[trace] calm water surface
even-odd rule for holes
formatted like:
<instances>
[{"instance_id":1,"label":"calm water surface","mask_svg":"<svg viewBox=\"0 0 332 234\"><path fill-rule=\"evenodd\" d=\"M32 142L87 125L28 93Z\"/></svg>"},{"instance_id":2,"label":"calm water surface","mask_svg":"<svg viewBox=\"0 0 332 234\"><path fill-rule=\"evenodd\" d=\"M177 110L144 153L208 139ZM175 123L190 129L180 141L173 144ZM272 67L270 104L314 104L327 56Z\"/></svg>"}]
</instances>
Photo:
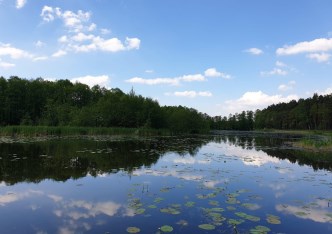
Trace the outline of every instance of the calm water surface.
<instances>
[{"instance_id":1,"label":"calm water surface","mask_svg":"<svg viewBox=\"0 0 332 234\"><path fill-rule=\"evenodd\" d=\"M287 142L293 139L223 136L201 137L123 138L105 138L107 137L41 139L33 141L18 141L11 139L0 139L0 233L125 233L139 231L143 233L208 233L332 233L332 166L322 160L314 162L311 158L323 155L289 148ZM332 157L327 154L322 157Z\"/></svg>"}]
</instances>

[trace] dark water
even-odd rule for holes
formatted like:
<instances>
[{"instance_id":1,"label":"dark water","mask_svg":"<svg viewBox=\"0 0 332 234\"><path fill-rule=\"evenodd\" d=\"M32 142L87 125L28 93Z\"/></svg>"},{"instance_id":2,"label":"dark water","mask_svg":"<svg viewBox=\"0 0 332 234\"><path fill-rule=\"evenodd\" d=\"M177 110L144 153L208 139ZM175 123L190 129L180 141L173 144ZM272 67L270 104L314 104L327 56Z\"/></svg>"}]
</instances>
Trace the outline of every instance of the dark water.
<instances>
[{"instance_id":1,"label":"dark water","mask_svg":"<svg viewBox=\"0 0 332 234\"><path fill-rule=\"evenodd\" d=\"M332 155L302 151L291 148L287 142L295 139L286 138L243 136L239 137L234 136L139 138L69 138L29 141L6 139L0 140L0 233L129 233L139 229L141 233L166 233L167 227L173 233L332 233L332 167L328 160Z\"/></svg>"}]
</instances>

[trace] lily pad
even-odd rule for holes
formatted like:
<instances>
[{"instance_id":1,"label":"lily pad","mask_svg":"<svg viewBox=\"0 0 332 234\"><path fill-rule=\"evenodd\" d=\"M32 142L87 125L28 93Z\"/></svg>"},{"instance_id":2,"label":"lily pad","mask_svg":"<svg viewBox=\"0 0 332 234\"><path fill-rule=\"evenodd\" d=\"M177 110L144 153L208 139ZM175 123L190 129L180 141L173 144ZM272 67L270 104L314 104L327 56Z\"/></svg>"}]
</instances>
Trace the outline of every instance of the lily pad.
<instances>
[{"instance_id":1,"label":"lily pad","mask_svg":"<svg viewBox=\"0 0 332 234\"><path fill-rule=\"evenodd\" d=\"M198 227L204 230L214 230L215 228L215 226L211 224L200 224L202 225L198 225Z\"/></svg>"},{"instance_id":2,"label":"lily pad","mask_svg":"<svg viewBox=\"0 0 332 234\"><path fill-rule=\"evenodd\" d=\"M185 203L185 206L188 207L193 207L195 204L195 202L191 201L189 201Z\"/></svg>"},{"instance_id":3,"label":"lily pad","mask_svg":"<svg viewBox=\"0 0 332 234\"><path fill-rule=\"evenodd\" d=\"M128 233L139 233L140 231L140 229L136 227L128 227L127 230Z\"/></svg>"},{"instance_id":4,"label":"lily pad","mask_svg":"<svg viewBox=\"0 0 332 234\"><path fill-rule=\"evenodd\" d=\"M268 223L273 224L281 224L280 218L277 216L268 214L266 219Z\"/></svg>"},{"instance_id":5,"label":"lily pad","mask_svg":"<svg viewBox=\"0 0 332 234\"><path fill-rule=\"evenodd\" d=\"M239 220L233 219L229 219L228 222L230 225L234 225L235 226L240 224L244 222L244 220L240 219Z\"/></svg>"},{"instance_id":6,"label":"lily pad","mask_svg":"<svg viewBox=\"0 0 332 234\"><path fill-rule=\"evenodd\" d=\"M256 216L249 215L243 212L235 212L236 215L240 217L251 221L256 222L260 220L260 218Z\"/></svg>"},{"instance_id":7,"label":"lily pad","mask_svg":"<svg viewBox=\"0 0 332 234\"><path fill-rule=\"evenodd\" d=\"M135 212L137 214L142 214L146 211L145 210L144 208L139 208L141 209L136 209Z\"/></svg>"},{"instance_id":8,"label":"lily pad","mask_svg":"<svg viewBox=\"0 0 332 234\"><path fill-rule=\"evenodd\" d=\"M258 225L260 226L257 226L253 229L250 230L250 234L265 234L269 232L270 230L271 232L270 228L264 226Z\"/></svg>"},{"instance_id":9,"label":"lily pad","mask_svg":"<svg viewBox=\"0 0 332 234\"><path fill-rule=\"evenodd\" d=\"M165 225L163 226L159 229L163 232L172 232L173 231L173 227L168 225Z\"/></svg>"}]
</instances>

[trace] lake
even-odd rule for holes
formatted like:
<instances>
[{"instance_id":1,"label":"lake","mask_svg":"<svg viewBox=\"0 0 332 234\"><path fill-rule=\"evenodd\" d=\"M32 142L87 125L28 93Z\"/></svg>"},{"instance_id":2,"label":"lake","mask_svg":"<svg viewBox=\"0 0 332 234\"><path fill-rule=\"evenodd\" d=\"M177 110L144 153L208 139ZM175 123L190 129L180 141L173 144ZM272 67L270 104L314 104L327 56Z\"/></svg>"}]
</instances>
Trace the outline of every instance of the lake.
<instances>
[{"instance_id":1,"label":"lake","mask_svg":"<svg viewBox=\"0 0 332 234\"><path fill-rule=\"evenodd\" d=\"M22 139L0 138L0 233L58 233L62 234L73 233L256 233L332 233L332 165L323 159L332 157L332 153L317 153L293 148L289 142L296 141L299 136L262 136L229 134L231 135L167 137L77 137Z\"/></svg>"}]
</instances>

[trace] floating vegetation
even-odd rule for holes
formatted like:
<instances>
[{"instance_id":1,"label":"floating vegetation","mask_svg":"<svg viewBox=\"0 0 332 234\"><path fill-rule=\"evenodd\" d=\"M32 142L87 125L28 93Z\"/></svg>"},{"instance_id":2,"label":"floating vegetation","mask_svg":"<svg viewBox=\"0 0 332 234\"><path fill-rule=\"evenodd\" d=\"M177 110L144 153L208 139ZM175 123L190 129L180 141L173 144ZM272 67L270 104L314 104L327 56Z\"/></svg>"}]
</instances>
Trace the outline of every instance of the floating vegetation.
<instances>
[{"instance_id":1,"label":"floating vegetation","mask_svg":"<svg viewBox=\"0 0 332 234\"><path fill-rule=\"evenodd\" d=\"M205 230L214 230L215 228L215 226L211 224L202 224L198 225L199 228Z\"/></svg>"},{"instance_id":2,"label":"floating vegetation","mask_svg":"<svg viewBox=\"0 0 332 234\"><path fill-rule=\"evenodd\" d=\"M185 203L185 206L188 207L193 207L195 204L195 202L191 201L189 201Z\"/></svg>"},{"instance_id":3,"label":"floating vegetation","mask_svg":"<svg viewBox=\"0 0 332 234\"><path fill-rule=\"evenodd\" d=\"M214 200L210 200L209 203L210 205L215 206L219 206L219 202Z\"/></svg>"},{"instance_id":4,"label":"floating vegetation","mask_svg":"<svg viewBox=\"0 0 332 234\"><path fill-rule=\"evenodd\" d=\"M260 206L258 204L248 203L243 203L242 206L250 210L255 210L260 209Z\"/></svg>"},{"instance_id":5,"label":"floating vegetation","mask_svg":"<svg viewBox=\"0 0 332 234\"><path fill-rule=\"evenodd\" d=\"M157 208L157 206L155 205L149 205L148 208L153 209Z\"/></svg>"},{"instance_id":6,"label":"floating vegetation","mask_svg":"<svg viewBox=\"0 0 332 234\"><path fill-rule=\"evenodd\" d=\"M160 212L169 214L176 215L181 213L179 209L178 208L170 207L166 207L168 208L164 208L160 209Z\"/></svg>"},{"instance_id":7,"label":"floating vegetation","mask_svg":"<svg viewBox=\"0 0 332 234\"><path fill-rule=\"evenodd\" d=\"M154 199L154 203L159 203L164 200L164 198L158 197Z\"/></svg>"},{"instance_id":8,"label":"floating vegetation","mask_svg":"<svg viewBox=\"0 0 332 234\"><path fill-rule=\"evenodd\" d=\"M233 206L227 206L226 208L228 209L226 210L233 211L237 209Z\"/></svg>"},{"instance_id":9,"label":"floating vegetation","mask_svg":"<svg viewBox=\"0 0 332 234\"><path fill-rule=\"evenodd\" d=\"M308 213L301 211L295 212L295 215L298 216L306 216L307 214Z\"/></svg>"},{"instance_id":10,"label":"floating vegetation","mask_svg":"<svg viewBox=\"0 0 332 234\"><path fill-rule=\"evenodd\" d=\"M229 224L235 226L239 225L245 221L241 219L235 220L237 219L229 219L228 222Z\"/></svg>"},{"instance_id":11,"label":"floating vegetation","mask_svg":"<svg viewBox=\"0 0 332 234\"><path fill-rule=\"evenodd\" d=\"M128 227L127 230L128 233L139 233L140 231L140 229L136 227Z\"/></svg>"},{"instance_id":12,"label":"floating vegetation","mask_svg":"<svg viewBox=\"0 0 332 234\"><path fill-rule=\"evenodd\" d=\"M243 212L235 212L236 215L240 217L251 221L256 222L260 221L260 218L256 216L249 215Z\"/></svg>"},{"instance_id":13,"label":"floating vegetation","mask_svg":"<svg viewBox=\"0 0 332 234\"><path fill-rule=\"evenodd\" d=\"M270 231L271 231L268 227L262 226L258 225L260 226L256 226L254 229L250 229L250 234L265 234L269 232Z\"/></svg>"},{"instance_id":14,"label":"floating vegetation","mask_svg":"<svg viewBox=\"0 0 332 234\"><path fill-rule=\"evenodd\" d=\"M165 226L160 227L160 230L163 232L172 232L173 231L173 227L168 225L163 225Z\"/></svg>"},{"instance_id":15,"label":"floating vegetation","mask_svg":"<svg viewBox=\"0 0 332 234\"><path fill-rule=\"evenodd\" d=\"M146 211L145 210L144 208L139 208L141 209L137 209L135 210L135 214L142 214Z\"/></svg>"},{"instance_id":16,"label":"floating vegetation","mask_svg":"<svg viewBox=\"0 0 332 234\"><path fill-rule=\"evenodd\" d=\"M281 224L280 218L279 217L274 215L268 214L266 219L268 223L273 224Z\"/></svg>"}]
</instances>

